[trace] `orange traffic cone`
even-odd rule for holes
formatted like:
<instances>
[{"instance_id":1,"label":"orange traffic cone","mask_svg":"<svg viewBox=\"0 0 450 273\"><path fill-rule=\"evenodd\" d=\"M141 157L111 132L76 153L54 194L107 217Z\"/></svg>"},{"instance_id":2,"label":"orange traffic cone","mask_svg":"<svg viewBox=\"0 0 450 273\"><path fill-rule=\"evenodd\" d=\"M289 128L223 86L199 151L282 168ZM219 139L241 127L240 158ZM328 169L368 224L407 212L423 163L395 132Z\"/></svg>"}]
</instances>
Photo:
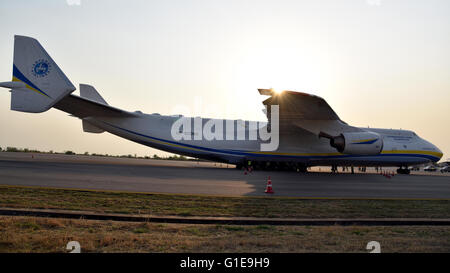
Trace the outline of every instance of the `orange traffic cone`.
<instances>
[{"instance_id":1,"label":"orange traffic cone","mask_svg":"<svg viewBox=\"0 0 450 273\"><path fill-rule=\"evenodd\" d=\"M270 176L269 175L266 188L265 193L268 193L273 194L274 192L272 188L272 184Z\"/></svg>"}]
</instances>

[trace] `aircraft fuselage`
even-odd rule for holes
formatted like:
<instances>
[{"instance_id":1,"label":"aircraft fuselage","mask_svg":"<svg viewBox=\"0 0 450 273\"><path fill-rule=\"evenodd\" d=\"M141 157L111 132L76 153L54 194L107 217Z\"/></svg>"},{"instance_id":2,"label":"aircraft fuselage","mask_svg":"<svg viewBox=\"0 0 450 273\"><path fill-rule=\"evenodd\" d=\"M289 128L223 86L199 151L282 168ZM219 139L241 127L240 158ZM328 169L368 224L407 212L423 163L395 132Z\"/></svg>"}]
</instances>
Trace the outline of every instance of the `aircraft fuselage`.
<instances>
[{"instance_id":1,"label":"aircraft fuselage","mask_svg":"<svg viewBox=\"0 0 450 273\"><path fill-rule=\"evenodd\" d=\"M321 165L358 166L406 166L438 161L442 154L436 146L418 136L413 131L403 130L360 128L363 130L380 134L384 143L382 151L376 155L352 155L340 153L330 146L327 139L319 139L317 135L306 133L294 139L288 134L280 134L280 145L276 151L264 152L259 149L262 140L185 140L175 141L171 135L171 125L180 117L174 116L165 116L157 114L139 114L135 117L125 119L103 118L89 118L89 122L98 127L113 134L150 147L173 153L204 159L235 164L249 160L255 162L278 162L299 163L309 166ZM239 128L235 120L235 131L244 130L247 137L249 134L248 126ZM210 119L204 119L205 122Z\"/></svg>"}]
</instances>

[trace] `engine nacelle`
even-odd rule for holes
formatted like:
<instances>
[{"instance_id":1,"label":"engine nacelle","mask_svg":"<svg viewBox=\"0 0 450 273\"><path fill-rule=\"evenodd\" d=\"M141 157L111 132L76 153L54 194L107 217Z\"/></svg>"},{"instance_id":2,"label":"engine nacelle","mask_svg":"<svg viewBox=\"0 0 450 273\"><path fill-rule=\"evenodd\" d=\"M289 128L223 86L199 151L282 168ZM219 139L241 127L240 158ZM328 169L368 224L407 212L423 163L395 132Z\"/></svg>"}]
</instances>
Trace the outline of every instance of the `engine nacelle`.
<instances>
[{"instance_id":1,"label":"engine nacelle","mask_svg":"<svg viewBox=\"0 0 450 273\"><path fill-rule=\"evenodd\" d=\"M343 133L338 136L333 137L323 134L320 136L326 137L330 139L330 145L335 148L340 152L345 154L358 155L377 155L382 151L383 147L383 141L382 137L378 134L373 132L357 132L353 133Z\"/></svg>"}]
</instances>

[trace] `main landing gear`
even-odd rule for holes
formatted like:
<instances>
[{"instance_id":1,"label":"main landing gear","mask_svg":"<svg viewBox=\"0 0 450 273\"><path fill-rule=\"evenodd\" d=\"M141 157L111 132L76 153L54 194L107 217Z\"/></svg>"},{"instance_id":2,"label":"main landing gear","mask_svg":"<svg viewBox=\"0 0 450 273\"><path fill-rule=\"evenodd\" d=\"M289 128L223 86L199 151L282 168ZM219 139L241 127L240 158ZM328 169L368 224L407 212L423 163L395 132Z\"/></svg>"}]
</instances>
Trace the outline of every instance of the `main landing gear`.
<instances>
[{"instance_id":1,"label":"main landing gear","mask_svg":"<svg viewBox=\"0 0 450 273\"><path fill-rule=\"evenodd\" d=\"M236 169L241 170L242 170L242 168L250 167L254 170L277 171L295 171L301 173L306 173L308 172L307 165L299 163L298 164L292 163L280 162L276 162L254 161L256 162L248 161L244 161L246 162L241 162L235 163L236 165Z\"/></svg>"},{"instance_id":2,"label":"main landing gear","mask_svg":"<svg viewBox=\"0 0 450 273\"><path fill-rule=\"evenodd\" d=\"M307 167L307 166L302 164L298 164L296 167L297 172L303 173L307 173L308 172Z\"/></svg>"},{"instance_id":3,"label":"main landing gear","mask_svg":"<svg viewBox=\"0 0 450 273\"><path fill-rule=\"evenodd\" d=\"M410 174L410 170L406 167L399 167L401 168L397 169L397 174Z\"/></svg>"}]
</instances>

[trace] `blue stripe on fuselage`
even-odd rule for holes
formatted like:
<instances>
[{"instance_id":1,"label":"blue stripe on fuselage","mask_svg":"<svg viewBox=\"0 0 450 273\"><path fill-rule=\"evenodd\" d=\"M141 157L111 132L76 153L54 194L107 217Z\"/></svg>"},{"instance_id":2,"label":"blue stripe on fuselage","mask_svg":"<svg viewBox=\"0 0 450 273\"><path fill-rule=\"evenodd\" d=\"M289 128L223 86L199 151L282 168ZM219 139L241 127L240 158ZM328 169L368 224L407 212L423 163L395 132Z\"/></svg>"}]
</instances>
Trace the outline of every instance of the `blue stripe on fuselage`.
<instances>
[{"instance_id":1,"label":"blue stripe on fuselage","mask_svg":"<svg viewBox=\"0 0 450 273\"><path fill-rule=\"evenodd\" d=\"M102 122L107 125L120 130L139 136L162 142L183 146L193 149L202 150L200 151L233 155L258 157L289 158L322 159L350 158L370 157L366 155L347 155L343 154L339 155L284 155L268 154L254 153L245 151L235 150L223 150L198 146L172 141L150 136L136 132L105 122ZM382 154L370 156L371 157L414 157L425 158L430 160L434 160L438 158L430 155L422 154L406 154L397 153L393 154Z\"/></svg>"}]
</instances>

